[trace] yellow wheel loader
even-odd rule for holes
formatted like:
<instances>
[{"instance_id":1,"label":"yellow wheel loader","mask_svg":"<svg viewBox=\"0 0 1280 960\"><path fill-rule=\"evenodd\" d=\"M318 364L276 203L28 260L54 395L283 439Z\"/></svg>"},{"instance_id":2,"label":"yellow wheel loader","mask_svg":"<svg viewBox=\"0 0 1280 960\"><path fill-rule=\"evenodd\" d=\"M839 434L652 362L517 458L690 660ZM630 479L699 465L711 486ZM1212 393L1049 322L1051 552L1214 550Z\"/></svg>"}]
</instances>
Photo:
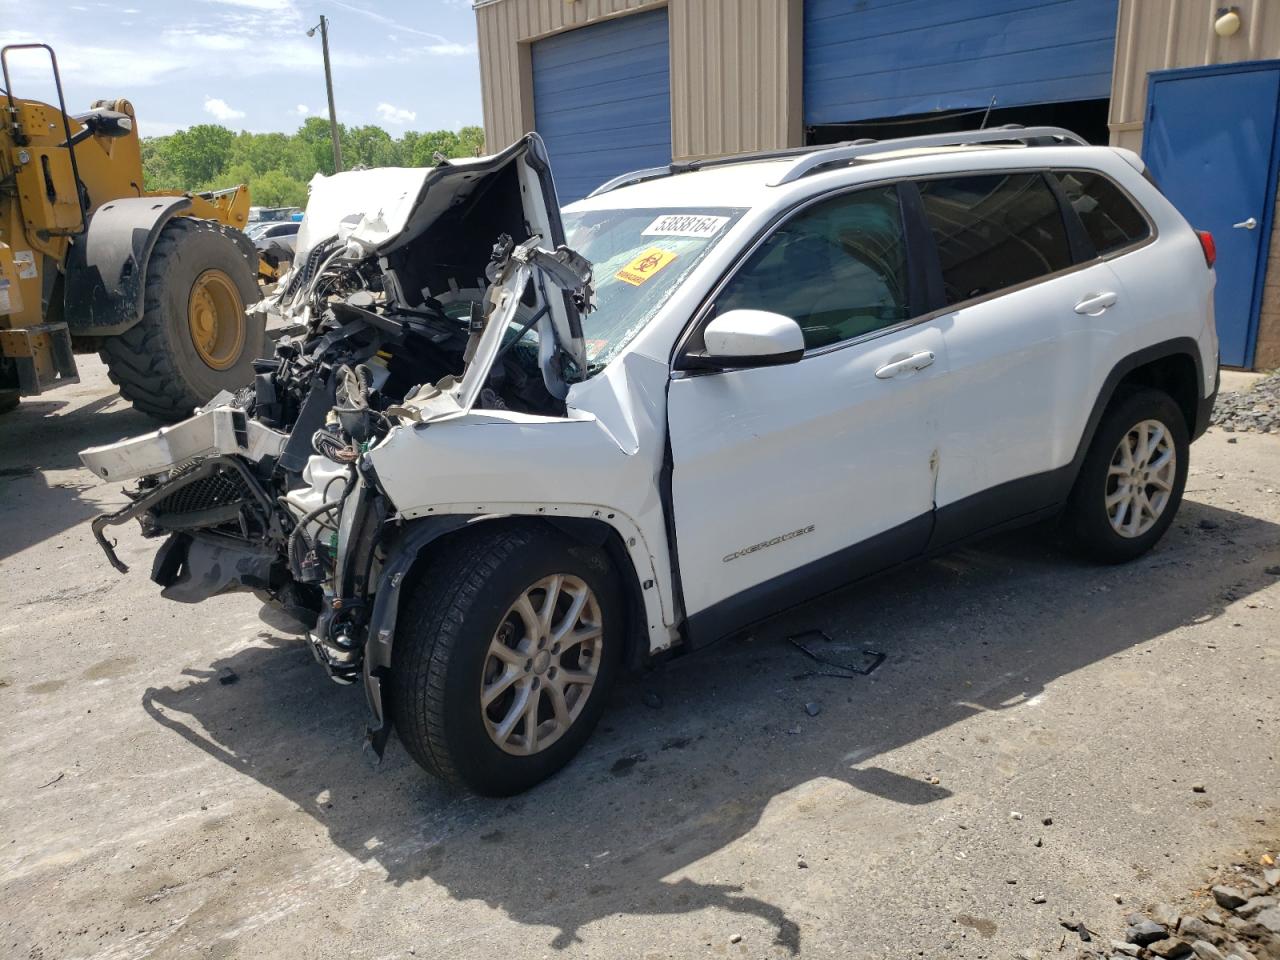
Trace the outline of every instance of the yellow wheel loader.
<instances>
[{"instance_id":1,"label":"yellow wheel loader","mask_svg":"<svg viewBox=\"0 0 1280 960\"><path fill-rule=\"evenodd\" d=\"M144 191L140 146L133 107L127 100L99 101L85 114L68 115L54 51L45 44L17 44L0 49L3 83L0 105L0 411L17 405L18 398L78 380L74 354L100 352L112 381L136 408L166 422L182 419L223 389L235 391L252 381L252 361L263 353L265 320L245 310L259 298L257 252L243 233L250 202L246 186L204 195ZM16 97L10 78L9 53L23 49L48 51L59 107Z\"/></svg>"}]
</instances>

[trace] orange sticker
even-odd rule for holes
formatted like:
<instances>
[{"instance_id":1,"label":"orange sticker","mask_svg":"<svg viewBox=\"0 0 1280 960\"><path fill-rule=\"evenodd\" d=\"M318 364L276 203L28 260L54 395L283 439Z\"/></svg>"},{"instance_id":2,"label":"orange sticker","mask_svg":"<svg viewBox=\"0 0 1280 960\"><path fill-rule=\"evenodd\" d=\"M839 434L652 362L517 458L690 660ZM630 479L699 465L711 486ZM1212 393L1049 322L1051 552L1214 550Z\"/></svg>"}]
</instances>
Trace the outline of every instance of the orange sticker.
<instances>
[{"instance_id":1,"label":"orange sticker","mask_svg":"<svg viewBox=\"0 0 1280 960\"><path fill-rule=\"evenodd\" d=\"M646 250L621 269L615 274L615 278L634 286L638 286L644 283L676 258L676 254L654 247Z\"/></svg>"}]
</instances>

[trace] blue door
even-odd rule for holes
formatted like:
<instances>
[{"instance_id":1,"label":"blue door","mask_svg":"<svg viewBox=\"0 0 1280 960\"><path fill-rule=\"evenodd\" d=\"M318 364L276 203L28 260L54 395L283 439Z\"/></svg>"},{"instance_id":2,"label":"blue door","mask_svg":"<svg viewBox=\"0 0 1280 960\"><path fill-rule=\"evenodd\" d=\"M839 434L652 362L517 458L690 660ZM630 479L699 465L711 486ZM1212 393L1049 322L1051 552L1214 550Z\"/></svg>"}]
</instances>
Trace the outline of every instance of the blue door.
<instances>
[{"instance_id":1,"label":"blue door","mask_svg":"<svg viewBox=\"0 0 1280 960\"><path fill-rule=\"evenodd\" d=\"M532 67L535 127L546 143L552 163L557 192L562 204L581 198L608 179L632 170L671 162L671 132L668 21L666 9L660 9L571 30L532 44Z\"/></svg>"},{"instance_id":2,"label":"blue door","mask_svg":"<svg viewBox=\"0 0 1280 960\"><path fill-rule=\"evenodd\" d=\"M1280 107L1280 60L1222 66L1153 72L1150 77L1143 150L1144 159L1161 189L1195 228L1211 231L1217 246L1215 312L1222 364L1249 367L1252 362L1277 183L1277 114Z\"/></svg>"}]
</instances>

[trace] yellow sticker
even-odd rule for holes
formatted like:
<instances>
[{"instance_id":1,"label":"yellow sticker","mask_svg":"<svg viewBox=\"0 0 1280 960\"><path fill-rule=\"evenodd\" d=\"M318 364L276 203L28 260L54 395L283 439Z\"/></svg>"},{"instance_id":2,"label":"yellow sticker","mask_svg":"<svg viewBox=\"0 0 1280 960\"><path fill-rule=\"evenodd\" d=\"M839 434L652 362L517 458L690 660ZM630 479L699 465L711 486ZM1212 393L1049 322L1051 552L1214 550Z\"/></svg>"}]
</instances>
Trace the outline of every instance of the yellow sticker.
<instances>
[{"instance_id":1,"label":"yellow sticker","mask_svg":"<svg viewBox=\"0 0 1280 960\"><path fill-rule=\"evenodd\" d=\"M653 247L643 252L615 274L617 279L634 286L638 286L644 283L676 258L676 254Z\"/></svg>"}]
</instances>

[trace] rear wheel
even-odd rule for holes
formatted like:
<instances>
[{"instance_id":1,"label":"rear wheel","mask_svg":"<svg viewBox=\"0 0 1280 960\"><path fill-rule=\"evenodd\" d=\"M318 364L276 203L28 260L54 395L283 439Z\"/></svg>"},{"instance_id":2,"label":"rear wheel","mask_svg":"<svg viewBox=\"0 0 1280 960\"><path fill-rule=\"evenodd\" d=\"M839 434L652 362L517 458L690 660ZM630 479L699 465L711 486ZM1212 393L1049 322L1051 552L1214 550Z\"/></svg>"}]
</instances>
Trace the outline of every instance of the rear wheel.
<instances>
[{"instance_id":1,"label":"rear wheel","mask_svg":"<svg viewBox=\"0 0 1280 960\"><path fill-rule=\"evenodd\" d=\"M1141 388L1115 400L1100 423L1071 496L1066 515L1068 531L1086 554L1102 562L1117 563L1134 559L1151 549L1171 524L1179 507L1187 475L1189 438L1183 412L1171 397L1161 391Z\"/></svg>"},{"instance_id":2,"label":"rear wheel","mask_svg":"<svg viewBox=\"0 0 1280 960\"><path fill-rule=\"evenodd\" d=\"M409 753L428 771L483 795L502 796L523 791L556 772L581 748L599 720L620 661L623 632L622 605L606 555L601 550L569 541L535 525L477 530L430 562L411 593L395 642L391 682L391 708L398 734Z\"/></svg>"},{"instance_id":3,"label":"rear wheel","mask_svg":"<svg viewBox=\"0 0 1280 960\"><path fill-rule=\"evenodd\" d=\"M246 316L245 308L260 298L255 269L228 229L210 221L179 217L165 225L147 264L143 319L134 327L103 342L102 353L111 380L119 386L122 395L138 409L161 420L174 421L188 417L195 406L205 403L223 389L233 392L249 383L253 377L252 361L262 354L265 341L265 321L260 315Z\"/></svg>"},{"instance_id":4,"label":"rear wheel","mask_svg":"<svg viewBox=\"0 0 1280 960\"><path fill-rule=\"evenodd\" d=\"M20 398L20 394L18 390L14 389L0 389L0 414L6 413L16 409L19 404Z\"/></svg>"}]
</instances>

